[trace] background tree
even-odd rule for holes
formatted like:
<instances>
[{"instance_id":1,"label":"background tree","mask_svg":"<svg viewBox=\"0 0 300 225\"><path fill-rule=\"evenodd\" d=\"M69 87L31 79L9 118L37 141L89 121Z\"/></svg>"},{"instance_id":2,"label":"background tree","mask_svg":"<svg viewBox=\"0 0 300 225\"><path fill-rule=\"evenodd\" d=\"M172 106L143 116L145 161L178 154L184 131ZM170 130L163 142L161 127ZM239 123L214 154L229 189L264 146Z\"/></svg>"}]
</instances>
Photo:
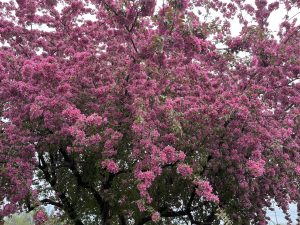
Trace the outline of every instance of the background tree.
<instances>
[{"instance_id":1,"label":"background tree","mask_svg":"<svg viewBox=\"0 0 300 225\"><path fill-rule=\"evenodd\" d=\"M20 225L18 224L27 225L34 225L34 221L32 213L22 213L18 215L16 214L15 214L10 217L5 219L5 221L4 225Z\"/></svg>"},{"instance_id":2,"label":"background tree","mask_svg":"<svg viewBox=\"0 0 300 225\"><path fill-rule=\"evenodd\" d=\"M28 213L26 213L14 214L9 217L6 217L5 220L4 225L66 225L66 223L60 219L61 218L54 213L56 212L51 212L47 214L44 209L38 209L38 208L33 211L33 210Z\"/></svg>"},{"instance_id":3,"label":"background tree","mask_svg":"<svg viewBox=\"0 0 300 225\"><path fill-rule=\"evenodd\" d=\"M53 205L67 219L76 225L89 224L183 224L218 224L224 218L234 224L267 224L266 212L274 199L282 210L287 213L289 203L300 201L299 186L300 166L299 143L299 107L300 37L297 15L288 16L300 7L300 0L271 1L257 0L251 5L244 1L169 0L158 3L154 0L38 0L0 1L0 106L2 118L0 140L0 184L1 216L9 215L17 211L32 210L41 205ZM276 35L272 34L268 26L269 16L279 8L287 11ZM242 30L238 36L231 36L231 20L238 17ZM208 15L221 15L212 19Z\"/></svg>"}]
</instances>

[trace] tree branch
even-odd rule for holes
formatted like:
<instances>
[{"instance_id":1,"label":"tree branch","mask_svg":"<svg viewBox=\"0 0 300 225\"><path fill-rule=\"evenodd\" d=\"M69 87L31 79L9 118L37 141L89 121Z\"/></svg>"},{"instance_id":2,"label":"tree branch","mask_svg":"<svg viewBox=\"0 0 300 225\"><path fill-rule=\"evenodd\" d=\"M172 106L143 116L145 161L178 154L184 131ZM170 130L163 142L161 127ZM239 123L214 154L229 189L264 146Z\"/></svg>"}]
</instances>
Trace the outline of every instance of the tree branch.
<instances>
[{"instance_id":1,"label":"tree branch","mask_svg":"<svg viewBox=\"0 0 300 225\"><path fill-rule=\"evenodd\" d=\"M45 199L40 200L41 203L49 204L57 207L62 208L63 206L61 203L53 201L53 200L45 198Z\"/></svg>"},{"instance_id":2,"label":"tree branch","mask_svg":"<svg viewBox=\"0 0 300 225\"><path fill-rule=\"evenodd\" d=\"M58 190L57 190L56 186L57 180L56 176L55 171L50 171L49 173L49 167L44 158L42 154L43 153L38 153L38 155L39 163L38 168L43 172L45 179L50 185L57 194L62 203L62 207L66 212L71 220L73 221L75 225L84 225L82 221L79 219L74 207L70 202L65 193Z\"/></svg>"}]
</instances>

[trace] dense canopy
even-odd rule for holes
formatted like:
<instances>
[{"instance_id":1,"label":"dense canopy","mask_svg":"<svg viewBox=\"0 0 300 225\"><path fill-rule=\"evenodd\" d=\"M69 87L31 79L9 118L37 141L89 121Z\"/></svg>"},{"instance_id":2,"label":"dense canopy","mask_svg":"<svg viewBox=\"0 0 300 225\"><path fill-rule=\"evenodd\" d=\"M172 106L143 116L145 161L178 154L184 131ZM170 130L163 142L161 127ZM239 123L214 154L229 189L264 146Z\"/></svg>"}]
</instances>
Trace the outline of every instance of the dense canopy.
<instances>
[{"instance_id":1,"label":"dense canopy","mask_svg":"<svg viewBox=\"0 0 300 225\"><path fill-rule=\"evenodd\" d=\"M266 210L271 209L274 201L286 213L291 202L300 203L300 106L300 28L297 19L300 8L300 0L268 1L218 0L82 0L0 0L0 187L0 216L4 217L18 211L29 211L44 205L53 205L61 217L76 225L185 224L218 224L222 221L229 224L267 224ZM279 10L283 19L277 24L275 32L270 27L271 17ZM236 29L241 29L235 36Z\"/></svg>"}]
</instances>

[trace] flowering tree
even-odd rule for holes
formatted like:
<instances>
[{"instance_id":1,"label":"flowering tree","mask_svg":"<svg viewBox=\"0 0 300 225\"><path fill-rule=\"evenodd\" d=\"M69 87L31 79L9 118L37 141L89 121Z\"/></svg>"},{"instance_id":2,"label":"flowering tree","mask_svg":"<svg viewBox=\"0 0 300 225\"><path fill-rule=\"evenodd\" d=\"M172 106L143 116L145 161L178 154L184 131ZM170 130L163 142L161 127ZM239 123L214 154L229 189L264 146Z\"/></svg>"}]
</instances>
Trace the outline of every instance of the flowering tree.
<instances>
[{"instance_id":1,"label":"flowering tree","mask_svg":"<svg viewBox=\"0 0 300 225\"><path fill-rule=\"evenodd\" d=\"M41 205L52 205L72 223L77 225L88 224L181 224L185 221L190 224L218 224L221 220L243 225L267 223L266 211L274 201L287 213L289 202L300 202L299 182L300 170L299 134L300 116L300 34L295 15L290 14L300 7L300 0L271 1L257 0L252 5L242 0L227 1L217 0L166 0L159 3L154 0L13 0L0 2L0 111L1 115L0 152L0 215L5 216L21 210L32 210ZM287 12L275 35L271 32L268 24L270 16L279 9ZM238 36L231 35L231 24L234 19L239 21L242 30Z\"/></svg>"}]
</instances>

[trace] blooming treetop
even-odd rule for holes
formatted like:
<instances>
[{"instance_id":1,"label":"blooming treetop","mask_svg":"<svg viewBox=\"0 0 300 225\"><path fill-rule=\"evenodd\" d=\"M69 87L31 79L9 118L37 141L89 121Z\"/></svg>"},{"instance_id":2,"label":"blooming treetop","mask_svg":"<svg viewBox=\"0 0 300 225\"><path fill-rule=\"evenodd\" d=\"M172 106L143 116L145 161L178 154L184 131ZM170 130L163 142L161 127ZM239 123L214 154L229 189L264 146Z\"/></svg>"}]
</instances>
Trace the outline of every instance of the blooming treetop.
<instances>
[{"instance_id":1,"label":"blooming treetop","mask_svg":"<svg viewBox=\"0 0 300 225\"><path fill-rule=\"evenodd\" d=\"M274 200L286 213L290 202L299 203L300 159L299 148L300 102L300 34L296 16L285 15L276 35L268 29L269 16L280 8L289 12L300 8L300 0L269 1L257 0L252 5L242 0L166 0L160 5L154 0L13 0L0 2L0 111L1 115L0 152L0 213L1 217L23 210L32 210L41 205L54 205L62 216L77 225L88 224L143 224L148 223L177 224L187 220L192 224L218 224L224 214L235 224L267 224L266 211ZM231 20L238 17L242 30L238 36L233 37L230 32ZM211 12L220 17L207 18Z\"/></svg>"}]
</instances>

